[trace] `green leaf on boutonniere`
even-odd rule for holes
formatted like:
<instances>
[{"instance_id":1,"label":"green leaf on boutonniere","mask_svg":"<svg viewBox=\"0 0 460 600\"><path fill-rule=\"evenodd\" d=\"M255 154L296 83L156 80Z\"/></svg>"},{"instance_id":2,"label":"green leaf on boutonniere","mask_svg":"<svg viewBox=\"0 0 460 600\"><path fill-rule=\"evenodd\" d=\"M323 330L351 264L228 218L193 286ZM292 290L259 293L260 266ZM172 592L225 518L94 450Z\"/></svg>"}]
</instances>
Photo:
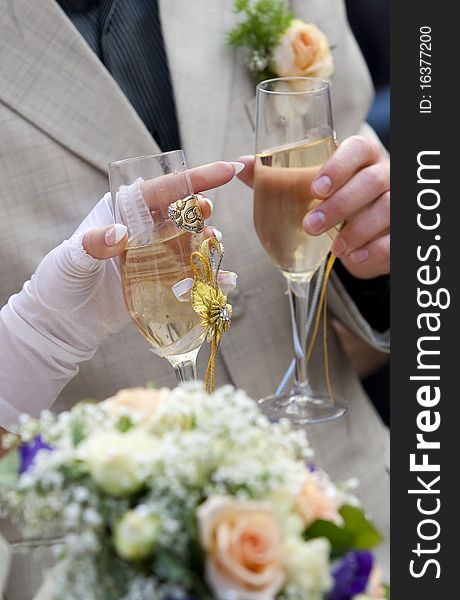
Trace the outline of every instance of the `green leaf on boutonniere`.
<instances>
[{"instance_id":1,"label":"green leaf on boutonniere","mask_svg":"<svg viewBox=\"0 0 460 600\"><path fill-rule=\"evenodd\" d=\"M364 513L360 508L348 505L343 505L338 513L342 516L343 521L342 525L337 525L333 522L321 520L316 521L305 531L304 536L307 539L325 537L330 541L332 558L336 558L342 556L351 550L370 550L383 540L381 535L370 521L366 517Z\"/></svg>"},{"instance_id":2,"label":"green leaf on boutonniere","mask_svg":"<svg viewBox=\"0 0 460 600\"><path fill-rule=\"evenodd\" d=\"M234 27L228 34L227 41L231 46L244 49L246 53L246 62L253 75L259 80L276 76L271 67L272 51L288 28L294 17L293 13L288 9L284 0L235 0L234 9L236 13L244 13L245 19Z\"/></svg>"},{"instance_id":3,"label":"green leaf on boutonniere","mask_svg":"<svg viewBox=\"0 0 460 600\"><path fill-rule=\"evenodd\" d=\"M390 600L390 587L387 585L385 585L383 586L385 595L385 600Z\"/></svg>"},{"instance_id":4,"label":"green leaf on boutonniere","mask_svg":"<svg viewBox=\"0 0 460 600\"><path fill-rule=\"evenodd\" d=\"M250 0L235 0L234 7L235 12L241 12L247 9L250 3Z\"/></svg>"},{"instance_id":5,"label":"green leaf on boutonniere","mask_svg":"<svg viewBox=\"0 0 460 600\"><path fill-rule=\"evenodd\" d=\"M18 479L20 459L19 461L19 452L17 448L8 452L0 461L0 487L10 488L15 487Z\"/></svg>"}]
</instances>

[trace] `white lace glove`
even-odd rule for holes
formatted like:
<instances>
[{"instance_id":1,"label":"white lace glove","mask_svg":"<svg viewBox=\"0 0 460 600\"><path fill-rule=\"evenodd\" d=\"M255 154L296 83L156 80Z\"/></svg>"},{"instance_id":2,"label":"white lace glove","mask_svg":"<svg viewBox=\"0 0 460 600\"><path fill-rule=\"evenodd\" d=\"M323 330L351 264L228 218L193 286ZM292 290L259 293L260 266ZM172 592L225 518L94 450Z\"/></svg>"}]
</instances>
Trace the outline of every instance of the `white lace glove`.
<instances>
[{"instance_id":1,"label":"white lace glove","mask_svg":"<svg viewBox=\"0 0 460 600\"><path fill-rule=\"evenodd\" d=\"M9 428L18 418L21 411L37 416L42 409L50 407L62 389L78 371L78 364L90 359L99 345L111 334L116 333L130 321L124 304L121 288L118 257L100 260L88 254L82 244L83 234L91 229L91 239L85 234L85 247L98 257L102 254L92 251L94 240L94 247L107 245L106 253L119 254L122 249L115 249L126 232L124 226L117 225L107 230L107 224L115 222L111 196L108 192L83 222L73 236L51 251L42 261L30 281L26 282L21 292L13 296L0 312L0 427ZM193 188L208 189L222 185L232 179L238 167L229 163L214 163L190 171ZM223 275L228 292L236 284L236 275ZM133 202L138 201L137 192L132 185ZM210 213L209 204L205 212L205 219ZM214 232L209 228L208 236Z\"/></svg>"},{"instance_id":2,"label":"white lace glove","mask_svg":"<svg viewBox=\"0 0 460 600\"><path fill-rule=\"evenodd\" d=\"M0 425L6 427L18 419L20 411L37 415L41 409L49 407L66 384L78 371L78 363L90 359L99 344L111 333L118 331L130 320L123 302L117 258L98 260L87 254L82 245L82 233L92 227L106 225L114 220L110 194L106 194L84 221L73 236L51 251L42 261L30 281L26 282L21 292L13 296L0 312Z\"/></svg>"}]
</instances>

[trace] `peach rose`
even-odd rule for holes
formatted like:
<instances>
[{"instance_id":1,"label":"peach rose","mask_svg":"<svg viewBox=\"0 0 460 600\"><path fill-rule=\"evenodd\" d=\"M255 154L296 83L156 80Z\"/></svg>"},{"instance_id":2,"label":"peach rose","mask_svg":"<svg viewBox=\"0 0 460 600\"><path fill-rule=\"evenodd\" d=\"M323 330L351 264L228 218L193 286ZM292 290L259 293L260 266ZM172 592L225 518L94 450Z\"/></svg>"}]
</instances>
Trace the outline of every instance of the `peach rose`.
<instances>
[{"instance_id":1,"label":"peach rose","mask_svg":"<svg viewBox=\"0 0 460 600\"><path fill-rule=\"evenodd\" d=\"M326 36L316 25L294 19L279 43L274 49L272 63L273 69L278 76L286 77L295 76L308 76L326 79L331 77L334 71L333 60L329 42Z\"/></svg>"},{"instance_id":2,"label":"peach rose","mask_svg":"<svg viewBox=\"0 0 460 600\"><path fill-rule=\"evenodd\" d=\"M206 569L208 582L218 600L224 600L230 596L236 600L273 600L283 585L285 578L282 562L281 542L278 524L272 509L269 504L249 500L245 501L226 496L216 496L207 500L198 510L198 517L201 542L207 553Z\"/></svg>"},{"instance_id":3,"label":"peach rose","mask_svg":"<svg viewBox=\"0 0 460 600\"><path fill-rule=\"evenodd\" d=\"M320 519L340 523L342 518L338 512L339 506L337 495L333 484L329 481L319 472L308 473L304 484L296 499L296 505L304 521L306 528L316 520Z\"/></svg>"},{"instance_id":4,"label":"peach rose","mask_svg":"<svg viewBox=\"0 0 460 600\"><path fill-rule=\"evenodd\" d=\"M132 413L145 418L152 418L156 412L158 406L160 402L160 391L141 387L131 388L120 390L116 395L105 400L102 405L111 416L120 416Z\"/></svg>"}]
</instances>

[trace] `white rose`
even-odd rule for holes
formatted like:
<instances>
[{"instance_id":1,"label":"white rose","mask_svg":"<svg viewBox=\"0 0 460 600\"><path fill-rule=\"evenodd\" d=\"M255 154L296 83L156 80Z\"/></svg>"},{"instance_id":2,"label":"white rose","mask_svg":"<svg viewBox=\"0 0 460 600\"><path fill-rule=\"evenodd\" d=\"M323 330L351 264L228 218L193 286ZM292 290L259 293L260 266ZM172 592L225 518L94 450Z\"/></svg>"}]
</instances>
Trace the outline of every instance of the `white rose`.
<instances>
[{"instance_id":1,"label":"white rose","mask_svg":"<svg viewBox=\"0 0 460 600\"><path fill-rule=\"evenodd\" d=\"M129 560L138 560L146 558L152 555L155 549L156 544L160 527L160 519L154 515L151 515L145 507L137 507L137 509L129 511L124 515L116 527L114 533L114 545L117 552L122 558Z\"/></svg>"},{"instance_id":2,"label":"white rose","mask_svg":"<svg viewBox=\"0 0 460 600\"><path fill-rule=\"evenodd\" d=\"M326 36L316 25L295 19L290 26L273 52L272 66L275 73L281 77L309 76L327 79L331 77L334 71L333 60L329 42Z\"/></svg>"},{"instance_id":3,"label":"white rose","mask_svg":"<svg viewBox=\"0 0 460 600\"><path fill-rule=\"evenodd\" d=\"M121 433L113 431L103 431L93 434L82 443L78 451L78 457L86 463L93 479L106 493L116 496L124 496L134 493L140 489L151 472L152 455L154 457L157 447L157 443L154 437L139 429L132 429L125 433Z\"/></svg>"},{"instance_id":4,"label":"white rose","mask_svg":"<svg viewBox=\"0 0 460 600\"><path fill-rule=\"evenodd\" d=\"M218 600L273 600L282 587L285 577L282 565L280 534L275 516L269 504L250 500L244 501L225 496L214 496L198 508L198 517L201 542L207 552L206 573L208 582Z\"/></svg>"},{"instance_id":5,"label":"white rose","mask_svg":"<svg viewBox=\"0 0 460 600\"><path fill-rule=\"evenodd\" d=\"M333 581L330 572L330 564L329 560L330 548L330 544L328 540L324 538L318 538L306 542L299 538L291 538L284 543L283 553L288 583L292 583L304 593L306 597L317 595L321 595L331 589Z\"/></svg>"}]
</instances>

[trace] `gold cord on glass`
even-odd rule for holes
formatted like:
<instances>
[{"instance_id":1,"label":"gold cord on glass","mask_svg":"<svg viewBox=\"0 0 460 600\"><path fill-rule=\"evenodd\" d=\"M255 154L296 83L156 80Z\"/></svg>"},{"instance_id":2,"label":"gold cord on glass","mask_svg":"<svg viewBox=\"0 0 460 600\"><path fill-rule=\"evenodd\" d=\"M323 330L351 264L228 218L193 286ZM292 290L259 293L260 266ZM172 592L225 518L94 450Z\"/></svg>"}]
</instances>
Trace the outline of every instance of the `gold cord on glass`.
<instances>
[{"instance_id":1,"label":"gold cord on glass","mask_svg":"<svg viewBox=\"0 0 460 600\"><path fill-rule=\"evenodd\" d=\"M328 259L326 266L320 297L318 303L312 336L308 348L306 358L307 365L309 363L318 332L321 318L323 314L323 341L324 359L326 384L331 401L334 399L330 375L328 352L327 329L327 286L330 274L332 270L336 258L332 253Z\"/></svg>"}]
</instances>

